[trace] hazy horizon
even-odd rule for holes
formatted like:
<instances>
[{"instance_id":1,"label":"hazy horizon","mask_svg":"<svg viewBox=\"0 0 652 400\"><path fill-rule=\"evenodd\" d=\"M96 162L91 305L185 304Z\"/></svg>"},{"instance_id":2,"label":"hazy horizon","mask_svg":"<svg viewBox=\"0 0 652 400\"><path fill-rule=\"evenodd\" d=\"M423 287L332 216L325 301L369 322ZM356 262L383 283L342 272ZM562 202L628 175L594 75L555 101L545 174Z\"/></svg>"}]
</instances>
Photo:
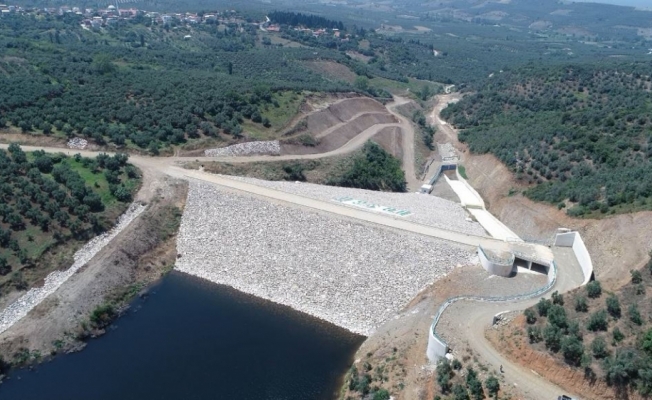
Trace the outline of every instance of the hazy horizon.
<instances>
[{"instance_id":1,"label":"hazy horizon","mask_svg":"<svg viewBox=\"0 0 652 400\"><path fill-rule=\"evenodd\" d=\"M648 0L573 0L579 2L585 2L602 3L618 5L625 6L644 7L648 8L652 7L652 1Z\"/></svg>"}]
</instances>

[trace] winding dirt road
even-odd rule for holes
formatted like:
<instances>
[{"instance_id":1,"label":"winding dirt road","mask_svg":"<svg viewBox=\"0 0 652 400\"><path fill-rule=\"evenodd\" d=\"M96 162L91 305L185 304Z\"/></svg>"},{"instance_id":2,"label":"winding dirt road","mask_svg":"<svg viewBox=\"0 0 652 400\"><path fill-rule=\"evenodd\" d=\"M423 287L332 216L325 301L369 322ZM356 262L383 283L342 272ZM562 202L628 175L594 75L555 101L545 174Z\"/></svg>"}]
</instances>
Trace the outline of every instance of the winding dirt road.
<instances>
[{"instance_id":1,"label":"winding dirt road","mask_svg":"<svg viewBox=\"0 0 652 400\"><path fill-rule=\"evenodd\" d=\"M503 303L482 303L466 301L462 301L456 304L455 312L450 311L447 317L454 328L456 336L456 342L461 342L470 347L487 363L497 370L502 366L504 371L503 376L508 384L517 388L528 399L536 400L543 399L553 399L562 394L570 394L579 400L580 397L565 390L543 378L534 372L510 361L485 338L485 330L490 327L494 315L502 312L521 311L536 304L541 297L522 301ZM555 249L555 261L558 267L557 281L548 293L556 290L560 293L565 293L582 285L584 278L582 272L573 254L562 249ZM441 119L440 113L447 105L460 99L460 94L454 93L437 96L437 102L432 112L429 116L430 123L446 136L451 143L458 143L457 132L451 125Z\"/></svg>"}]
</instances>

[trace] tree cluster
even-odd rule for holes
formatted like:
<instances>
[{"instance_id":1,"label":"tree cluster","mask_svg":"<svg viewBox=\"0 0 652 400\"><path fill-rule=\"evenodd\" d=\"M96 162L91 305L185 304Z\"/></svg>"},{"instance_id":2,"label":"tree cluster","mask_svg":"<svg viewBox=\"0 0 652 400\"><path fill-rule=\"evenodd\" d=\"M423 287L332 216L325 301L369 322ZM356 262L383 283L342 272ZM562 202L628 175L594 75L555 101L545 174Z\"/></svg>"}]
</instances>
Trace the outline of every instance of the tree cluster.
<instances>
[{"instance_id":1,"label":"tree cluster","mask_svg":"<svg viewBox=\"0 0 652 400\"><path fill-rule=\"evenodd\" d=\"M108 204L103 195L121 202L130 201L132 192L137 186L138 174L134 167L127 164L127 156L120 154L113 156L101 155L96 159L83 158L78 155L71 159L62 154L50 155L40 150L27 154L17 144L11 144L7 151L0 150L0 275L6 275L19 267L33 267L48 247L64 243L70 239L84 240L105 230L111 222L107 220L105 213ZM79 172L105 177L107 184L91 186ZM14 282L24 287L21 277L17 276Z\"/></svg>"},{"instance_id":2,"label":"tree cluster","mask_svg":"<svg viewBox=\"0 0 652 400\"><path fill-rule=\"evenodd\" d=\"M401 167L401 162L390 154L377 144L370 141L363 145L362 154L356 157L352 166L349 170L344 172L341 176L332 178L328 183L332 185L384 191L404 192L408 189L404 173Z\"/></svg>"},{"instance_id":3,"label":"tree cluster","mask_svg":"<svg viewBox=\"0 0 652 400\"><path fill-rule=\"evenodd\" d=\"M639 290L640 285L649 286L652 282L652 274L639 271L632 271L632 283L615 293L603 296L599 282L594 281L573 293L568 294L574 301L566 302L563 296L555 292L552 296L552 300L541 299L537 305L524 311L529 341L535 346L541 342L545 349L561 358L570 366L583 369L587 379L591 380L600 379L616 387L618 391L632 389L645 396L652 394L652 326L649 314L651 310L644 296L644 291Z\"/></svg>"},{"instance_id":4,"label":"tree cluster","mask_svg":"<svg viewBox=\"0 0 652 400\"><path fill-rule=\"evenodd\" d=\"M317 28L338 29L343 32L344 26L341 21L334 21L315 15L306 14L291 12L275 11L268 14L269 19L273 22L283 25L287 25L295 27L302 26L309 28Z\"/></svg>"}]
</instances>

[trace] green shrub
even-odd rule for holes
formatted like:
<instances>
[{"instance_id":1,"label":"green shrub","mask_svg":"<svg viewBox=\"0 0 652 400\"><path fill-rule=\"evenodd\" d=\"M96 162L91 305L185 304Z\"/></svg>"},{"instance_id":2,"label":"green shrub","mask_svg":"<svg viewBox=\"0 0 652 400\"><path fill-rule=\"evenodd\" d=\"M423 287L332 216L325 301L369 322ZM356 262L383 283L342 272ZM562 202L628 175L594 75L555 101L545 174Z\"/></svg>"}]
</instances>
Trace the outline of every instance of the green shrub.
<instances>
[{"instance_id":1,"label":"green shrub","mask_svg":"<svg viewBox=\"0 0 652 400\"><path fill-rule=\"evenodd\" d=\"M524 314L526 318L526 322L529 324L533 324L535 323L537 319L536 314L531 308L529 308L524 311Z\"/></svg>"},{"instance_id":2,"label":"green shrub","mask_svg":"<svg viewBox=\"0 0 652 400\"><path fill-rule=\"evenodd\" d=\"M607 318L607 314L605 310L600 310L590 315L587 325L587 329L591 331L606 331L608 326Z\"/></svg>"},{"instance_id":3,"label":"green shrub","mask_svg":"<svg viewBox=\"0 0 652 400\"><path fill-rule=\"evenodd\" d=\"M99 306L95 308L91 314L90 319L94 326L98 328L104 327L110 323L116 316L116 310L112 304L105 304Z\"/></svg>"},{"instance_id":4,"label":"green shrub","mask_svg":"<svg viewBox=\"0 0 652 400\"><path fill-rule=\"evenodd\" d=\"M601 285L598 280L590 282L586 285L587 294L589 298L597 298L601 296L602 290Z\"/></svg>"},{"instance_id":5,"label":"green shrub","mask_svg":"<svg viewBox=\"0 0 652 400\"><path fill-rule=\"evenodd\" d=\"M437 382L440 388L442 393L447 393L450 391L451 385L450 381L454 374L450 364L447 359L443 358L438 362L437 367Z\"/></svg>"},{"instance_id":6,"label":"green shrub","mask_svg":"<svg viewBox=\"0 0 652 400\"><path fill-rule=\"evenodd\" d=\"M632 349L627 349L617 353L614 357L609 357L605 358L603 366L606 375L607 383L611 385L624 386L626 385L637 376L640 363L639 357Z\"/></svg>"},{"instance_id":7,"label":"green shrub","mask_svg":"<svg viewBox=\"0 0 652 400\"><path fill-rule=\"evenodd\" d=\"M552 300L553 304L559 305L562 306L564 305L564 300L563 295L559 294L558 291L556 291L552 293Z\"/></svg>"},{"instance_id":8,"label":"green shrub","mask_svg":"<svg viewBox=\"0 0 652 400\"><path fill-rule=\"evenodd\" d=\"M646 352L648 356L652 356L652 328L647 330L642 339L641 342L640 348L645 352Z\"/></svg>"},{"instance_id":9,"label":"green shrub","mask_svg":"<svg viewBox=\"0 0 652 400\"><path fill-rule=\"evenodd\" d=\"M349 390L356 390L357 386L359 382L359 377L357 368L353 365L350 370L349 375L349 384L348 386Z\"/></svg>"},{"instance_id":10,"label":"green shrub","mask_svg":"<svg viewBox=\"0 0 652 400\"><path fill-rule=\"evenodd\" d=\"M549 323L546 326L543 331L543 335L544 341L546 347L553 352L558 352L561 347L561 343L562 333L560 328L556 326Z\"/></svg>"},{"instance_id":11,"label":"green shrub","mask_svg":"<svg viewBox=\"0 0 652 400\"><path fill-rule=\"evenodd\" d=\"M578 296L575 300L575 311L580 312L587 312L588 310L588 303L586 297L582 296Z\"/></svg>"},{"instance_id":12,"label":"green shrub","mask_svg":"<svg viewBox=\"0 0 652 400\"><path fill-rule=\"evenodd\" d=\"M624 340L625 336L620 330L618 327L615 327L612 333L613 341L614 344L616 344Z\"/></svg>"},{"instance_id":13,"label":"green shrub","mask_svg":"<svg viewBox=\"0 0 652 400\"><path fill-rule=\"evenodd\" d=\"M485 386L490 396L492 396L496 397L500 389L500 385L499 381L496 377L492 375L487 378L485 382Z\"/></svg>"},{"instance_id":14,"label":"green shrub","mask_svg":"<svg viewBox=\"0 0 652 400\"><path fill-rule=\"evenodd\" d=\"M383 149L377 144L370 141L364 145L361 155L355 157L353 164L349 170L345 172L342 176L329 179L328 184L332 185L382 191L405 192L407 189L407 184L405 179L405 175L401 167L401 162Z\"/></svg>"},{"instance_id":15,"label":"green shrub","mask_svg":"<svg viewBox=\"0 0 652 400\"><path fill-rule=\"evenodd\" d=\"M579 366L582 357L584 353L584 347L580 339L576 336L565 336L561 341L561 347L562 353L566 362L571 365Z\"/></svg>"},{"instance_id":16,"label":"green shrub","mask_svg":"<svg viewBox=\"0 0 652 400\"><path fill-rule=\"evenodd\" d=\"M606 299L607 310L611 316L612 315L615 318L620 318L621 314L621 307L618 299L615 295L611 295Z\"/></svg>"},{"instance_id":17,"label":"green shrub","mask_svg":"<svg viewBox=\"0 0 652 400\"><path fill-rule=\"evenodd\" d=\"M597 359L606 358L609 354L606 342L601 336L596 336L591 344L591 349L593 356Z\"/></svg>"},{"instance_id":18,"label":"green shrub","mask_svg":"<svg viewBox=\"0 0 652 400\"><path fill-rule=\"evenodd\" d=\"M537 343L542 341L543 340L543 336L541 328L537 326L531 326L527 328L527 332L530 343Z\"/></svg>"},{"instance_id":19,"label":"green shrub","mask_svg":"<svg viewBox=\"0 0 652 400\"><path fill-rule=\"evenodd\" d=\"M583 334L580 327L579 322L576 320L571 320L573 321L569 322L566 331L568 335L576 337L580 340L583 340Z\"/></svg>"},{"instance_id":20,"label":"green shrub","mask_svg":"<svg viewBox=\"0 0 652 400\"><path fill-rule=\"evenodd\" d=\"M304 172L305 168L301 164L297 163L283 165L283 169L286 174L285 180L294 181L306 181L306 176L305 178Z\"/></svg>"},{"instance_id":21,"label":"green shrub","mask_svg":"<svg viewBox=\"0 0 652 400\"><path fill-rule=\"evenodd\" d=\"M467 391L465 387L461 385L457 384L453 387L453 388L452 392L454 400L469 400L469 396Z\"/></svg>"},{"instance_id":22,"label":"green shrub","mask_svg":"<svg viewBox=\"0 0 652 400\"><path fill-rule=\"evenodd\" d=\"M636 304L634 303L629 306L628 311L629 317L632 322L637 325L642 325L643 321L640 313Z\"/></svg>"},{"instance_id":23,"label":"green shrub","mask_svg":"<svg viewBox=\"0 0 652 400\"><path fill-rule=\"evenodd\" d=\"M556 304L551 306L547 313L548 315L548 320L551 324L556 326L561 329L565 329L568 325L567 317L565 309L561 306Z\"/></svg>"},{"instance_id":24,"label":"green shrub","mask_svg":"<svg viewBox=\"0 0 652 400\"><path fill-rule=\"evenodd\" d=\"M642 282L642 275L640 271L636 270L631 270L633 271L630 271L632 282L634 284L638 284Z\"/></svg>"},{"instance_id":25,"label":"green shrub","mask_svg":"<svg viewBox=\"0 0 652 400\"><path fill-rule=\"evenodd\" d=\"M373 396L373 400L389 400L391 396L390 396L389 392L385 389L380 389L374 393Z\"/></svg>"},{"instance_id":26,"label":"green shrub","mask_svg":"<svg viewBox=\"0 0 652 400\"><path fill-rule=\"evenodd\" d=\"M645 286L642 284L638 284L637 286L636 284L635 293L637 295L643 295L646 293Z\"/></svg>"},{"instance_id":27,"label":"green shrub","mask_svg":"<svg viewBox=\"0 0 652 400\"><path fill-rule=\"evenodd\" d=\"M537 304L537 310L538 312L541 317L546 317L550 308L552 304L549 300L542 298L541 298Z\"/></svg>"}]
</instances>

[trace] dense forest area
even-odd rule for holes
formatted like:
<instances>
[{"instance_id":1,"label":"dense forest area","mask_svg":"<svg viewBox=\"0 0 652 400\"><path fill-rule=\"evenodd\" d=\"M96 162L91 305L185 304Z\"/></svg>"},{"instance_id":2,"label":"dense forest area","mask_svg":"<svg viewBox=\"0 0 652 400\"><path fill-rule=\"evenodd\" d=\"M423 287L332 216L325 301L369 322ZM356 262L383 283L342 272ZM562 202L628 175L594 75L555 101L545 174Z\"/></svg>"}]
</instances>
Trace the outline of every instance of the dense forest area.
<instances>
[{"instance_id":1,"label":"dense forest area","mask_svg":"<svg viewBox=\"0 0 652 400\"><path fill-rule=\"evenodd\" d=\"M272 22L284 25L297 26L303 26L309 28L320 28L337 29L341 31L345 30L342 22L330 20L320 16L314 15L290 12L275 11L268 14L269 18Z\"/></svg>"},{"instance_id":2,"label":"dense forest area","mask_svg":"<svg viewBox=\"0 0 652 400\"><path fill-rule=\"evenodd\" d=\"M547 351L573 368L582 368L587 381L601 380L614 387L616 393L623 395L617 398L627 398L628 391L635 391L644 396L652 396L652 332L650 300L649 292L652 286L652 260L645 269L631 271L631 282L614 293L605 293L598 281L594 281L575 291L565 295L553 293L551 300L541 299L536 306L524 311L527 325L525 332L531 345L541 351Z\"/></svg>"},{"instance_id":3,"label":"dense forest area","mask_svg":"<svg viewBox=\"0 0 652 400\"><path fill-rule=\"evenodd\" d=\"M331 185L383 191L404 192L407 190L407 184L405 179L405 175L401 167L401 162L386 151L376 143L369 141L363 146L362 153L354 158L352 166L340 176L331 178L327 184Z\"/></svg>"},{"instance_id":4,"label":"dense forest area","mask_svg":"<svg viewBox=\"0 0 652 400\"><path fill-rule=\"evenodd\" d=\"M493 153L516 173L517 178L526 183L536 184L525 193L535 200L551 202L561 208L569 206L568 214L575 216L592 215L652 208L652 123L650 116L652 109L652 66L648 63L631 63L594 66L580 65L551 68L532 67L494 75L481 90L444 110L443 116L462 130L460 140L468 143L471 151L477 153Z\"/></svg>"},{"instance_id":5,"label":"dense forest area","mask_svg":"<svg viewBox=\"0 0 652 400\"><path fill-rule=\"evenodd\" d=\"M118 215L124 211L140 184L140 172L127 162L129 157L123 153L110 156L103 154L94 159L79 156L67 157L63 153L51 155L40 151L25 153L17 144L11 144L7 151L0 149L0 286L5 290L7 284L21 290L26 289L31 281L44 278L38 271L42 266L40 260L49 250L73 241L85 241L111 227Z\"/></svg>"}]
</instances>

